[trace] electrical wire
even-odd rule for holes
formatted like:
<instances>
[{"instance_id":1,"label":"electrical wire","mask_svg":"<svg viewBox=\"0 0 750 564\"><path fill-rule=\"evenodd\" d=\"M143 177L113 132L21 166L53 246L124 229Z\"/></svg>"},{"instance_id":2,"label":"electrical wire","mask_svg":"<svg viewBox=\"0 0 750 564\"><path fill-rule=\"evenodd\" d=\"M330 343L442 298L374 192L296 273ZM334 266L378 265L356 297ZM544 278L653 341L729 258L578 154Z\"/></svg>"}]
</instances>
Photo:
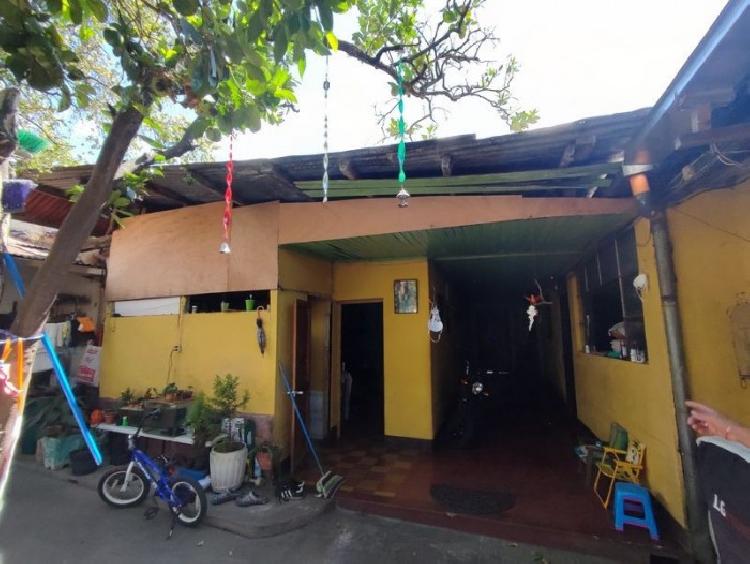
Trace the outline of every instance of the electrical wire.
<instances>
[{"instance_id":1,"label":"electrical wire","mask_svg":"<svg viewBox=\"0 0 750 564\"><path fill-rule=\"evenodd\" d=\"M683 211L676 208L671 209L676 213L685 216L695 221L715 230L734 237L746 243L750 243L750 238L746 237L742 234L727 230L711 223L698 217Z\"/></svg>"}]
</instances>

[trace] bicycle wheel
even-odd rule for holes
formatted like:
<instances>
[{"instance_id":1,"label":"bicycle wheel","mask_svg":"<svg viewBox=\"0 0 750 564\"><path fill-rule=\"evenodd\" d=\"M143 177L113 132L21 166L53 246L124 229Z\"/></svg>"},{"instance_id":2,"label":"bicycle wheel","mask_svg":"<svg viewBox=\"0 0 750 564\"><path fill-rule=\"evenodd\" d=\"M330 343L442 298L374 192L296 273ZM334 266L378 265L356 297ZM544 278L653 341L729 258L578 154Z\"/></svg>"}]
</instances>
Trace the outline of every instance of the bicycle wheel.
<instances>
[{"instance_id":1,"label":"bicycle wheel","mask_svg":"<svg viewBox=\"0 0 750 564\"><path fill-rule=\"evenodd\" d=\"M174 494L182 503L182 507L177 517L181 524L191 527L197 526L206 514L207 508L207 502L205 493L202 487L195 481L189 478L173 478L170 482L170 486ZM177 508L170 508L176 512Z\"/></svg>"},{"instance_id":2,"label":"bicycle wheel","mask_svg":"<svg viewBox=\"0 0 750 564\"><path fill-rule=\"evenodd\" d=\"M127 466L122 466L113 468L104 474L100 480L98 486L98 493L102 500L112 507L121 508L133 507L139 504L145 499L149 492L149 483L139 468L134 467L131 471L128 483L124 484L127 472Z\"/></svg>"}]
</instances>

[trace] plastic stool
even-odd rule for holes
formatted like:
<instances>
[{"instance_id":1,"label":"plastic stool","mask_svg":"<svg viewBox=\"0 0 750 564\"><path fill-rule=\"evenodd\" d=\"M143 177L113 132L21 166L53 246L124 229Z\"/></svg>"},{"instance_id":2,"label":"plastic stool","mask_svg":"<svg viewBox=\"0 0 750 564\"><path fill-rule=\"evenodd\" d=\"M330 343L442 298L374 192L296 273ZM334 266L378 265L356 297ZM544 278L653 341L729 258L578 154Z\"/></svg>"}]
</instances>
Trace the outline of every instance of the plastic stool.
<instances>
[{"instance_id":1,"label":"plastic stool","mask_svg":"<svg viewBox=\"0 0 750 564\"><path fill-rule=\"evenodd\" d=\"M625 524L648 528L651 540L658 541L659 537L654 517L650 493L646 488L636 484L624 482L617 482L615 488L615 502L614 506L615 518L615 528L622 532ZM635 515L631 513L640 511L641 515Z\"/></svg>"}]
</instances>

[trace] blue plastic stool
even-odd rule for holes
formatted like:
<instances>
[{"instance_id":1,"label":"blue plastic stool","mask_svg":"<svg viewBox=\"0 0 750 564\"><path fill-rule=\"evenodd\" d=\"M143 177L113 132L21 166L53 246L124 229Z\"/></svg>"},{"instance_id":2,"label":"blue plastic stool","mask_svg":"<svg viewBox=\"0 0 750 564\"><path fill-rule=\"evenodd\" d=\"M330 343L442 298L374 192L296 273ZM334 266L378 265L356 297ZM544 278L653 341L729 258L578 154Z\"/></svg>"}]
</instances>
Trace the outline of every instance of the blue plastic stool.
<instances>
[{"instance_id":1,"label":"blue plastic stool","mask_svg":"<svg viewBox=\"0 0 750 564\"><path fill-rule=\"evenodd\" d=\"M646 488L636 484L624 482L617 482L615 488L615 502L614 506L615 520L615 528L621 532L626 524L647 528L650 534L650 538L655 541L659 540L658 532L654 517L650 493ZM640 511L641 515L633 514Z\"/></svg>"}]
</instances>

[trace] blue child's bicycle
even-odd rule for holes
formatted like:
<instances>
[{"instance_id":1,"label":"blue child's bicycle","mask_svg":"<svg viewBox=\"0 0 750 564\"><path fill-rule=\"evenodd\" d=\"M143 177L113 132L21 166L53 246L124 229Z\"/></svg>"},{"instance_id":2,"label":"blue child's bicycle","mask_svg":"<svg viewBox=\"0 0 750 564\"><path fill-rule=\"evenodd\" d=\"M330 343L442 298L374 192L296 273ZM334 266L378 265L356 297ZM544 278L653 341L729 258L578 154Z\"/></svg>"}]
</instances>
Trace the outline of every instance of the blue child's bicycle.
<instances>
[{"instance_id":1,"label":"blue child's bicycle","mask_svg":"<svg viewBox=\"0 0 750 564\"><path fill-rule=\"evenodd\" d=\"M124 508L137 506L147 497L153 485L155 498L160 498L166 502L172 515L172 522L169 534L171 538L175 522L192 527L197 526L206 514L207 504L204 490L196 481L189 478L174 476L170 474L166 460L157 462L135 446L145 420L158 414L160 410L155 410L143 418L135 434L128 437L131 460L128 465L113 468L103 475L98 486L99 495L109 505L116 508ZM151 518L156 514L157 507L146 511L146 517Z\"/></svg>"}]
</instances>

